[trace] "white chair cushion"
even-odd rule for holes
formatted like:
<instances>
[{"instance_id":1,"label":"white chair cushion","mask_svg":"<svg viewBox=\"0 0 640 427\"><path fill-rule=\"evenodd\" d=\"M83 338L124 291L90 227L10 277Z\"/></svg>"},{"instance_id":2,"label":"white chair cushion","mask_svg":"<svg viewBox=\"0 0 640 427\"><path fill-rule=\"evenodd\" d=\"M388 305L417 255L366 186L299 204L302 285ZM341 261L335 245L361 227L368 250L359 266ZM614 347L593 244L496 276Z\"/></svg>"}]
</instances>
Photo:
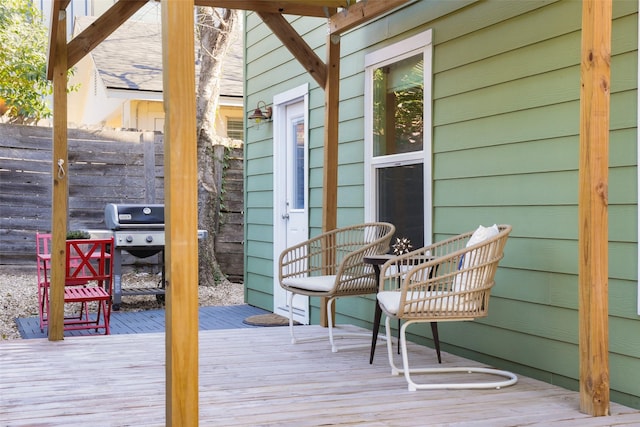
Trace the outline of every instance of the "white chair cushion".
<instances>
[{"instance_id":1,"label":"white chair cushion","mask_svg":"<svg viewBox=\"0 0 640 427\"><path fill-rule=\"evenodd\" d=\"M480 225L472 235L466 245L466 248L483 242L498 235L499 231L497 224L492 225L494 226L486 227ZM452 289L455 292L461 291L464 283L467 281L472 281L477 280L477 274L473 273L470 277L466 277L468 273L462 273L455 277ZM459 265L459 269L465 269L471 267L470 261L473 257L469 252L468 256L464 256Z\"/></svg>"},{"instance_id":2,"label":"white chair cushion","mask_svg":"<svg viewBox=\"0 0 640 427\"><path fill-rule=\"evenodd\" d=\"M500 233L496 223L495 225L489 227L485 227L481 225L476 229L470 238L465 247L469 247L482 242L486 240L496 236Z\"/></svg>"},{"instance_id":3,"label":"white chair cushion","mask_svg":"<svg viewBox=\"0 0 640 427\"><path fill-rule=\"evenodd\" d=\"M377 299L379 303L387 312L391 314L395 314L398 312L400 300L401 293L398 291L382 291L377 294Z\"/></svg>"},{"instance_id":4,"label":"white chair cushion","mask_svg":"<svg viewBox=\"0 0 640 427\"><path fill-rule=\"evenodd\" d=\"M312 291L327 292L334 288L336 275L326 275L324 276L293 277L284 279L282 282L285 286Z\"/></svg>"},{"instance_id":5,"label":"white chair cushion","mask_svg":"<svg viewBox=\"0 0 640 427\"><path fill-rule=\"evenodd\" d=\"M377 294L377 299L380 304L385 310L387 312L394 315L398 313L401 299L401 291L382 291ZM459 298L456 296L430 301L429 305L424 308L430 311L436 311L451 310L456 308ZM418 292L416 300L417 303L424 298L434 296L442 296L446 294L446 292L423 292ZM407 299L406 303L411 303L411 299ZM445 302L446 306L442 307Z\"/></svg>"}]
</instances>

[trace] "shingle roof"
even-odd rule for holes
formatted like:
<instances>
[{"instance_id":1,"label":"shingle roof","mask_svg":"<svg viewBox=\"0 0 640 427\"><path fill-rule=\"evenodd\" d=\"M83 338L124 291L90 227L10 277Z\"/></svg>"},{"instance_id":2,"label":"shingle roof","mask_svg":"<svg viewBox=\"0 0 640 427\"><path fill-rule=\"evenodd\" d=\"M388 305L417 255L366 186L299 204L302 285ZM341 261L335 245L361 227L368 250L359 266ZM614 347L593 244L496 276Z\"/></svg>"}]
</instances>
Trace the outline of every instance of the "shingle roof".
<instances>
[{"instance_id":1,"label":"shingle roof","mask_svg":"<svg viewBox=\"0 0 640 427\"><path fill-rule=\"evenodd\" d=\"M137 21L127 21L91 52L96 67L106 87L112 89L137 90L159 92L163 92L161 24ZM238 33L227 54L223 67L223 76L221 84L221 96L243 97L243 65L241 32ZM92 23L97 17L77 17L75 24L75 35Z\"/></svg>"}]
</instances>

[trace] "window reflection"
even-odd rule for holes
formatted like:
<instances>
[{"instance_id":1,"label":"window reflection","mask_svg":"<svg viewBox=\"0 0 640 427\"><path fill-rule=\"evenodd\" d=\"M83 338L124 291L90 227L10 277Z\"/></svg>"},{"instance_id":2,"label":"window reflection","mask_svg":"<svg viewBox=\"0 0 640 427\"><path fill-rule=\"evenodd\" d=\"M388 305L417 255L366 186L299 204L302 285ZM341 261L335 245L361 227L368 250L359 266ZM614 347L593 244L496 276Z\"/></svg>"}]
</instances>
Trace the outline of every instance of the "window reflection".
<instances>
[{"instance_id":1,"label":"window reflection","mask_svg":"<svg viewBox=\"0 0 640 427\"><path fill-rule=\"evenodd\" d=\"M388 155L423 150L423 137L424 63L422 55L417 55L389 65L375 69L373 73L373 121L373 133L374 156Z\"/></svg>"}]
</instances>

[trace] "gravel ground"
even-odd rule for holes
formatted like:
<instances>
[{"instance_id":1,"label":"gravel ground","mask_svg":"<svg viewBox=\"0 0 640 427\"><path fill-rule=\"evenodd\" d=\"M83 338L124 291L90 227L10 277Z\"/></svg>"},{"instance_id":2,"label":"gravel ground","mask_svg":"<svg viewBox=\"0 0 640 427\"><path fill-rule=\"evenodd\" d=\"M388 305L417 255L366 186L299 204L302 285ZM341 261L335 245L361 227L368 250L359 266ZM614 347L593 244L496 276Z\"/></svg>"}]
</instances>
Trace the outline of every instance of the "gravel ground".
<instances>
[{"instance_id":1,"label":"gravel ground","mask_svg":"<svg viewBox=\"0 0 640 427\"><path fill-rule=\"evenodd\" d=\"M15 319L21 317L29 317L38 316L37 289L37 283L36 272L28 273L18 270L14 271L4 266L0 272L0 340L20 339ZM209 306L235 305L244 303L244 288L243 284L227 282L212 286L199 286L199 306ZM141 295L124 297L119 311L137 311L161 308L163 305L157 302L155 295ZM140 273L131 272L123 274L123 280L127 288L142 287L156 287L161 280L160 275L154 275L147 273Z\"/></svg>"}]
</instances>

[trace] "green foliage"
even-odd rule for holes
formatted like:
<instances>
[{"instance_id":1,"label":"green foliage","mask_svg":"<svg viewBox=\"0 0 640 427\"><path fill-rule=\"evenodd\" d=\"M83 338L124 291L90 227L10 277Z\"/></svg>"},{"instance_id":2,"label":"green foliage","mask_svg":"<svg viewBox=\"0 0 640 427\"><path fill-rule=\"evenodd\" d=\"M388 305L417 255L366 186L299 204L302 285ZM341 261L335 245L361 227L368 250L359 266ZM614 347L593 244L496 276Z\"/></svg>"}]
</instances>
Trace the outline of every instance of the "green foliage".
<instances>
[{"instance_id":1,"label":"green foliage","mask_svg":"<svg viewBox=\"0 0 640 427\"><path fill-rule=\"evenodd\" d=\"M71 240L78 239L90 239L91 237L90 233L86 231L80 230L72 230L67 232L67 234L66 238Z\"/></svg>"},{"instance_id":2,"label":"green foliage","mask_svg":"<svg viewBox=\"0 0 640 427\"><path fill-rule=\"evenodd\" d=\"M32 0L1 0L0 8L0 97L8 108L7 114L11 123L35 123L42 118L51 117L51 112L45 98L52 93L52 84L46 79L47 47L48 39L47 30L43 23L41 14L33 5Z\"/></svg>"}]
</instances>

